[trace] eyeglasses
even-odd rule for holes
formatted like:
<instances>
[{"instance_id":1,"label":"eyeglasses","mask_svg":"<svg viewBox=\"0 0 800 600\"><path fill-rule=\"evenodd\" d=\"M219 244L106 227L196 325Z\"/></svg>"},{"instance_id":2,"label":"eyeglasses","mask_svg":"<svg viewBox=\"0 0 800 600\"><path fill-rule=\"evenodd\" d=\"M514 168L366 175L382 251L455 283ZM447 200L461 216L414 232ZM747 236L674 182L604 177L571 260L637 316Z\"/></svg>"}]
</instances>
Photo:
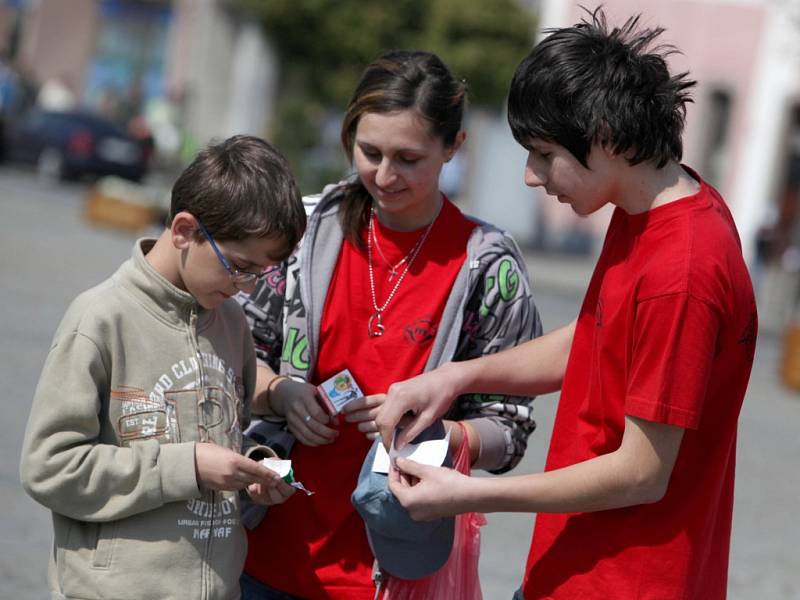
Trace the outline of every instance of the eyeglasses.
<instances>
[{"instance_id":1,"label":"eyeglasses","mask_svg":"<svg viewBox=\"0 0 800 600\"><path fill-rule=\"evenodd\" d=\"M202 233L207 239L220 262L227 271L234 285L239 289L246 292L254 290L257 281L268 275L268 270L260 273L255 273L241 270L233 266L224 256L215 242L211 234L197 217L195 218Z\"/></svg>"}]
</instances>

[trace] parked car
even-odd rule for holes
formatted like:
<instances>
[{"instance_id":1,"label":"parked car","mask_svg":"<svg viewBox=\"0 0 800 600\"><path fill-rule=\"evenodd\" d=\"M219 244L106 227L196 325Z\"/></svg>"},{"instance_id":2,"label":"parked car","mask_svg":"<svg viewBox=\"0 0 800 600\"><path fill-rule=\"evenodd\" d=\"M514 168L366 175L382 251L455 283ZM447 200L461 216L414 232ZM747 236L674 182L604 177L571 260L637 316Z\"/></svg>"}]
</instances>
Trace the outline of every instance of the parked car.
<instances>
[{"instance_id":1,"label":"parked car","mask_svg":"<svg viewBox=\"0 0 800 600\"><path fill-rule=\"evenodd\" d=\"M34 109L17 120L6 124L6 158L11 161L35 164L40 174L46 178L69 179L89 175L96 176L115 175L138 182L146 173L151 146L136 139L110 121L98 115L82 111L53 112Z\"/></svg>"}]
</instances>

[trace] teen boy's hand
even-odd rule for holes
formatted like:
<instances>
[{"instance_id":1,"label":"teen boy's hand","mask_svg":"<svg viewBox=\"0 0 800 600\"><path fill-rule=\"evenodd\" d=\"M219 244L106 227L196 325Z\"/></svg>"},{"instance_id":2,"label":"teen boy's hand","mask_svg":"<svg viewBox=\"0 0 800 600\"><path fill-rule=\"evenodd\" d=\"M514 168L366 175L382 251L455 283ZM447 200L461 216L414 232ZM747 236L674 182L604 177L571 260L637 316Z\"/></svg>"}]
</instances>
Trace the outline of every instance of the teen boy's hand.
<instances>
[{"instance_id":1,"label":"teen boy's hand","mask_svg":"<svg viewBox=\"0 0 800 600\"><path fill-rule=\"evenodd\" d=\"M375 420L384 443L387 447L397 426L403 427L395 439L395 447L400 449L448 410L456 397L465 393L492 393L528 396L549 393L561 388L574 336L577 319L563 327L504 351L464 361L446 363L438 368L408 380L394 384L388 389L386 401Z\"/></svg>"},{"instance_id":2,"label":"teen boy's hand","mask_svg":"<svg viewBox=\"0 0 800 600\"><path fill-rule=\"evenodd\" d=\"M254 484L260 484L267 487L274 487L282 480L278 474L255 461L229 449L212 443L196 443L195 448L195 459L198 482L203 489L231 491L238 491Z\"/></svg>"},{"instance_id":3,"label":"teen boy's hand","mask_svg":"<svg viewBox=\"0 0 800 600\"><path fill-rule=\"evenodd\" d=\"M280 381L270 393L270 404L276 413L285 417L290 431L301 443L310 446L318 446L332 443L339 434L337 430L327 426L334 421L322 407L317 397L318 392L315 386L305 382L296 381L287 378Z\"/></svg>"},{"instance_id":4,"label":"teen boy's hand","mask_svg":"<svg viewBox=\"0 0 800 600\"><path fill-rule=\"evenodd\" d=\"M379 436L377 425L375 420L381 407L385 401L386 394L376 394L363 397L346 404L342 410L346 421L352 423L357 423L358 430L364 433L369 440L377 439Z\"/></svg>"},{"instance_id":5,"label":"teen boy's hand","mask_svg":"<svg viewBox=\"0 0 800 600\"><path fill-rule=\"evenodd\" d=\"M447 363L441 367L401 382L392 384L387 392L386 401L380 409L375 420L384 445L388 448L397 425L404 427L395 437L395 446L399 449L412 440L437 419L447 412L458 392L454 382L455 371L459 368L456 363Z\"/></svg>"},{"instance_id":6,"label":"teen boy's hand","mask_svg":"<svg viewBox=\"0 0 800 600\"><path fill-rule=\"evenodd\" d=\"M398 458L389 475L389 489L414 520L426 521L470 511L468 500L471 485L476 481L450 468L424 465L408 459Z\"/></svg>"}]
</instances>

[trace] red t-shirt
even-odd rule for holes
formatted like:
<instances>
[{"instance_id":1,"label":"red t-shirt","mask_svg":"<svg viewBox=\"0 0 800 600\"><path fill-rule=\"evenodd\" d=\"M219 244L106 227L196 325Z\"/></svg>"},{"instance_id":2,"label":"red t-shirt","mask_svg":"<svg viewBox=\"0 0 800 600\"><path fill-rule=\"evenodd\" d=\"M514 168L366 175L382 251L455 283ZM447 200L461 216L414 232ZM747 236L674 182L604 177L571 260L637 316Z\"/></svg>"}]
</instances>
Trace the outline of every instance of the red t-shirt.
<instances>
[{"instance_id":1,"label":"red t-shirt","mask_svg":"<svg viewBox=\"0 0 800 600\"><path fill-rule=\"evenodd\" d=\"M312 383L317 384L347 367L365 394L383 393L393 383L423 372L450 290L465 259L467 241L475 224L464 217L458 208L446 200L423 246L383 314L384 333L381 337L368 337L368 320L373 313L366 252L345 241L329 288L321 322L319 358ZM262 524L248 536L250 546L245 571L271 587L309 599L373 600L374 588L371 577L373 560L363 522L350 501L362 463L372 443L340 414L338 439L332 444L313 448L297 443L291 453L295 477L316 494L309 497L298 494L282 505L270 507ZM384 228L375 218L376 236L384 255L393 265L400 261L418 241L423 231L397 232ZM383 305L399 275L390 281L389 266L373 246L373 269L378 307Z\"/></svg>"},{"instance_id":2,"label":"red t-shirt","mask_svg":"<svg viewBox=\"0 0 800 600\"><path fill-rule=\"evenodd\" d=\"M538 515L523 586L525 599L683 599L712 600L725 598L733 497L737 421L753 361L757 324L753 291L731 215L718 193L702 181L699 193L633 216L619 209L613 215L603 249L579 315L545 469L554 470L612 452L620 446L626 415L686 428L665 497L658 503L591 513Z\"/></svg>"}]
</instances>

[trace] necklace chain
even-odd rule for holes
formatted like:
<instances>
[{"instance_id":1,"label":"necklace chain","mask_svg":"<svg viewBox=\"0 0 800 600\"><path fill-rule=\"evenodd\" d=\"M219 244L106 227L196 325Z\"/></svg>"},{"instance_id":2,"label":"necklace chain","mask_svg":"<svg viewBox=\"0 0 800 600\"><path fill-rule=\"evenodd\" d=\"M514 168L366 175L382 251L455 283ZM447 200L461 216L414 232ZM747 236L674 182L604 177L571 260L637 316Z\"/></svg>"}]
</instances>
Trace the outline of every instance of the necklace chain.
<instances>
[{"instance_id":1,"label":"necklace chain","mask_svg":"<svg viewBox=\"0 0 800 600\"><path fill-rule=\"evenodd\" d=\"M407 262L412 253L416 250L417 246L420 245L424 238L420 237L410 251L399 261L393 265L388 259L382 250L374 226L370 230L370 235L373 243L383 261L389 269L389 281L392 281L394 277L398 275L398 269Z\"/></svg>"},{"instance_id":2,"label":"necklace chain","mask_svg":"<svg viewBox=\"0 0 800 600\"><path fill-rule=\"evenodd\" d=\"M371 316L368 322L368 332L370 337L380 337L386 329L382 323L382 314L387 308L420 251L441 211L441 204L439 211L407 255L393 267L380 249L375 232L374 218L375 212L373 207L370 213L367 241L369 278L372 304L375 312ZM405 264L405 266L382 306L378 306L374 280L373 255L372 251L373 242L392 273L391 279L396 273L395 269Z\"/></svg>"}]
</instances>

